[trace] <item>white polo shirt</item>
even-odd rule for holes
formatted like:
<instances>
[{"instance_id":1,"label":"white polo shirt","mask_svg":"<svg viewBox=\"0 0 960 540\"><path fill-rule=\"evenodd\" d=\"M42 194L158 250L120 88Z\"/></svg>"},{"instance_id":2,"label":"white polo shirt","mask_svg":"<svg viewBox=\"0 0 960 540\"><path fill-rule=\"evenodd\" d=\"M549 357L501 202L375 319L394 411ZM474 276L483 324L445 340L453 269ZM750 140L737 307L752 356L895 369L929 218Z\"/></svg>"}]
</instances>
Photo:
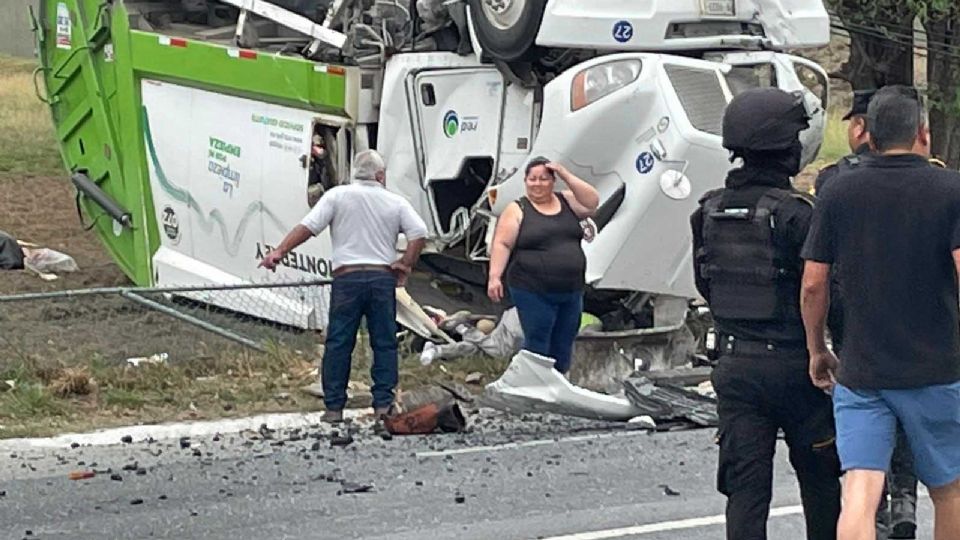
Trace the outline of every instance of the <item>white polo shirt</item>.
<instances>
[{"instance_id":1,"label":"white polo shirt","mask_svg":"<svg viewBox=\"0 0 960 540\"><path fill-rule=\"evenodd\" d=\"M338 186L325 193L301 223L315 235L330 226L333 252L333 268L336 269L344 265L368 264L389 265L398 259L396 245L399 234L404 234L408 242L425 237L428 231L426 225L406 199L389 191L377 181L354 180L349 184Z\"/></svg>"}]
</instances>

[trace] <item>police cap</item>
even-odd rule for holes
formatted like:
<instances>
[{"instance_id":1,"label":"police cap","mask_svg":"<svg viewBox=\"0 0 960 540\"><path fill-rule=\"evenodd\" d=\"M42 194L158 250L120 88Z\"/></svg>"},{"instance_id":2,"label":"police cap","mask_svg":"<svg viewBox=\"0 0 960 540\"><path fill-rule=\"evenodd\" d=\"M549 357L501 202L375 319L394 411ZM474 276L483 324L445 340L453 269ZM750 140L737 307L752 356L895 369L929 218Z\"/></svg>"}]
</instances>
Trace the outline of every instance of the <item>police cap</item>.
<instances>
[{"instance_id":1,"label":"police cap","mask_svg":"<svg viewBox=\"0 0 960 540\"><path fill-rule=\"evenodd\" d=\"M866 115L870 101L877 91L876 89L855 91L851 109L842 119L845 121L848 120L854 116L861 115Z\"/></svg>"},{"instance_id":2,"label":"police cap","mask_svg":"<svg viewBox=\"0 0 960 540\"><path fill-rule=\"evenodd\" d=\"M723 146L729 150L750 150L761 151L789 149L798 143L798 133L809 126L809 119L802 95L798 93L789 93L778 88L756 88L739 93L728 105L723 116Z\"/></svg>"}]
</instances>

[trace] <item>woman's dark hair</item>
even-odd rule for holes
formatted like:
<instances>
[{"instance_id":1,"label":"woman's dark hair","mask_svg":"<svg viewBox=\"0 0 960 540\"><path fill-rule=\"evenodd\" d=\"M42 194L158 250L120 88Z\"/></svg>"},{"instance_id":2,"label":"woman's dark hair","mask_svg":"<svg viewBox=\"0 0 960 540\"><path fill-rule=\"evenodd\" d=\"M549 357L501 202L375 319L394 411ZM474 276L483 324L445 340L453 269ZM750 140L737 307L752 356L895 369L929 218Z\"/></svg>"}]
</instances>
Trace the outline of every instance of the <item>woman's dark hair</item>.
<instances>
[{"instance_id":1,"label":"woman's dark hair","mask_svg":"<svg viewBox=\"0 0 960 540\"><path fill-rule=\"evenodd\" d=\"M538 156L529 161L525 168L525 177L529 175L531 170L535 167L540 166L545 166L552 161L542 156Z\"/></svg>"}]
</instances>

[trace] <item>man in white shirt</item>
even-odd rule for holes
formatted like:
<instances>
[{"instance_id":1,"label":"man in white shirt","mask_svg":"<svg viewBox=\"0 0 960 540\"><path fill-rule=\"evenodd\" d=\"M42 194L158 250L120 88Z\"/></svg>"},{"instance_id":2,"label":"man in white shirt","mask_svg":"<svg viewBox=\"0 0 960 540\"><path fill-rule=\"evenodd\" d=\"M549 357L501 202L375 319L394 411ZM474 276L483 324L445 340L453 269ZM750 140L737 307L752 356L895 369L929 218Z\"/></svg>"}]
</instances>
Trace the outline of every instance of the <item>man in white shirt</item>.
<instances>
[{"instance_id":1,"label":"man in white shirt","mask_svg":"<svg viewBox=\"0 0 960 540\"><path fill-rule=\"evenodd\" d=\"M426 225L407 200L385 189L386 173L383 159L376 151L366 150L357 154L353 161L353 177L350 184L336 187L327 192L305 218L289 233L275 250L266 255L260 266L273 270L286 254L330 226L333 251L333 280L325 350L321 368L326 412L323 418L329 422L341 421L345 405L352 355L361 318L366 317L374 358L371 370L373 405L378 419L386 414L393 402L398 376L395 287L404 283L425 244ZM406 236L407 246L402 258L397 258L396 243L400 232Z\"/></svg>"}]
</instances>

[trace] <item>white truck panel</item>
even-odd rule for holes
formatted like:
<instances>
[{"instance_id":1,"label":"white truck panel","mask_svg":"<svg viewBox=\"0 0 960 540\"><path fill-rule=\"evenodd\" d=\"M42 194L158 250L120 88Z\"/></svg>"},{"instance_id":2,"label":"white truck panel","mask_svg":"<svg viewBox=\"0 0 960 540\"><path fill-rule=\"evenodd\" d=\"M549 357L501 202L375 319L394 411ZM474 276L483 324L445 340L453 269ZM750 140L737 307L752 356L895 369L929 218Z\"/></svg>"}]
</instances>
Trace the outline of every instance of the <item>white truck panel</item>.
<instances>
[{"instance_id":1,"label":"white truck panel","mask_svg":"<svg viewBox=\"0 0 960 540\"><path fill-rule=\"evenodd\" d=\"M291 282L329 278L332 272L330 240L328 231L290 253L274 273L258 267L260 260L309 211L306 194L307 173L299 158L309 152L314 113L147 79L142 84L142 98L146 116L145 135L147 142L150 182L159 224L174 218L180 227L161 228L161 248L155 257L156 286L241 282ZM262 317L270 302L265 296L288 295L300 299L301 291L279 289L268 294L258 291L215 295L210 302ZM327 306L328 288L310 287L307 294L315 291L319 298L301 299L308 304ZM283 320L295 325L326 324L322 317L299 318ZM235 299L245 294L250 297L238 305ZM264 296L262 302L250 295Z\"/></svg>"},{"instance_id":2,"label":"white truck panel","mask_svg":"<svg viewBox=\"0 0 960 540\"><path fill-rule=\"evenodd\" d=\"M821 0L549 0L536 40L537 45L548 47L596 48L603 50L641 51L668 51L706 49L743 48L762 44L775 49L815 47L826 45L830 38L829 16ZM733 32L711 35L684 37L667 37L673 23L695 23L701 21L737 21L762 25L764 36L749 36ZM733 7L733 17L715 14L726 13Z\"/></svg>"}]
</instances>

